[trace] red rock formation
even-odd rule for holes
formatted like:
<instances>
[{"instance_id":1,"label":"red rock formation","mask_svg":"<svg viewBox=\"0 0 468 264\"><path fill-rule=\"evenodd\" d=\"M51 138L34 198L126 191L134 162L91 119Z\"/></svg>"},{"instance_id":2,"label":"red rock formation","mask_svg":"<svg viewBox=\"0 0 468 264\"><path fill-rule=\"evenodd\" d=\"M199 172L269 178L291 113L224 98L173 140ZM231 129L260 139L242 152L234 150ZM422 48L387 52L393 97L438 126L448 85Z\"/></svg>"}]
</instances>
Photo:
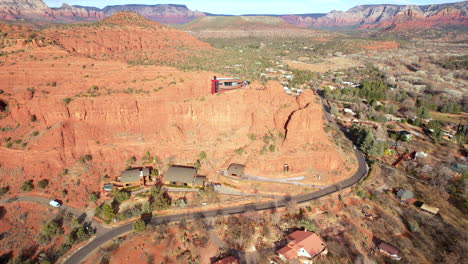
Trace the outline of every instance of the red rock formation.
<instances>
[{"instance_id":1,"label":"red rock formation","mask_svg":"<svg viewBox=\"0 0 468 264\"><path fill-rule=\"evenodd\" d=\"M401 29L405 28L432 27L438 25L455 25L466 26L468 19L466 15L468 6L468 1L458 3L434 5L416 6L380 5L369 5L357 6L345 12L333 11L321 17L295 16L285 16L282 18L290 23L305 27L314 27L318 28L327 27L348 27L375 28L390 29L388 28Z\"/></svg>"},{"instance_id":2,"label":"red rock formation","mask_svg":"<svg viewBox=\"0 0 468 264\"><path fill-rule=\"evenodd\" d=\"M210 49L210 45L197 39L189 34L173 28L148 20L141 16L135 13L119 12L108 18L92 24L68 26L59 26L46 29L42 32L47 38L55 43L59 44L69 51L78 54L90 56L100 59L139 60L151 60L155 61L176 60L178 55L186 54L189 50ZM185 48L185 52L179 50Z\"/></svg>"},{"instance_id":3,"label":"red rock formation","mask_svg":"<svg viewBox=\"0 0 468 264\"><path fill-rule=\"evenodd\" d=\"M106 16L110 16L117 12L134 12L139 14L151 20L156 21L160 23L171 24L183 24L191 21L197 18L205 16L205 14L201 12L197 11L192 11L184 5L164 4L159 4L157 5L125 5L107 6L102 10Z\"/></svg>"},{"instance_id":4,"label":"red rock formation","mask_svg":"<svg viewBox=\"0 0 468 264\"><path fill-rule=\"evenodd\" d=\"M93 21L98 20L105 18L104 12L93 9L90 9L82 7L71 6L65 3L59 8L54 8L51 12L54 19L62 21L67 20L73 21L74 20L89 20Z\"/></svg>"},{"instance_id":5,"label":"red rock formation","mask_svg":"<svg viewBox=\"0 0 468 264\"><path fill-rule=\"evenodd\" d=\"M161 38L172 38L177 35L185 42L197 43L194 38L176 30L133 16L121 15L127 19L136 19L130 35L120 32L121 26L130 27L117 15L99 25L90 25L87 34L93 37L87 39L80 25L60 33L58 29L44 30L44 35L58 36L57 41L68 34L85 39L73 41L69 36L62 44L65 48L44 43L39 46L30 45L20 48L25 51L4 57L5 62L0 67L0 99L8 103L10 112L2 113L1 126L12 128L0 134L2 138L11 138L12 145L0 144L0 176L4 185L9 185L13 194L18 192L22 182L31 179L35 181L45 178L50 180L49 195L63 198L78 206L85 206L88 191L100 191L102 176L106 174L113 179L126 167L126 161L133 156L138 158L137 166L146 151L159 156L163 162L188 165L195 162L200 152L205 150L212 166L223 170L232 162L246 163L248 173L268 177L307 176L305 182L328 183L340 179L353 172L356 164L339 154L324 132L321 107L317 97L307 90L299 99L286 95L279 83L271 82L265 87L254 82L251 89L232 91L217 95L210 95L210 78L216 73L202 72L182 72L173 68L154 66L131 66L123 62L98 60L75 55L102 52L95 46L85 44L90 40L99 41L113 52L127 54L135 48L145 51L158 48L146 40L154 34ZM289 163L291 170L288 176L282 174L283 163ZM113 44L108 37L98 38L108 30L118 44ZM274 138L267 144L261 139L270 133ZM205 173L210 177L216 177L207 165ZM93 158L87 162L81 158L88 154ZM248 134L256 134L257 140L250 140ZM70 171L67 175L60 175L65 167ZM65 189L69 192L66 198L60 192ZM138 27L151 27L138 33ZM37 120L32 121L31 115L35 115ZM75 52L67 51L74 46ZM284 142L280 134L285 135Z\"/></svg>"},{"instance_id":6,"label":"red rock formation","mask_svg":"<svg viewBox=\"0 0 468 264\"><path fill-rule=\"evenodd\" d=\"M93 21L104 18L104 13L100 11L96 10L74 7L64 4L63 4L61 8L50 8L41 0L0 0L0 19L29 19L36 20L59 21L91 20Z\"/></svg>"}]
</instances>

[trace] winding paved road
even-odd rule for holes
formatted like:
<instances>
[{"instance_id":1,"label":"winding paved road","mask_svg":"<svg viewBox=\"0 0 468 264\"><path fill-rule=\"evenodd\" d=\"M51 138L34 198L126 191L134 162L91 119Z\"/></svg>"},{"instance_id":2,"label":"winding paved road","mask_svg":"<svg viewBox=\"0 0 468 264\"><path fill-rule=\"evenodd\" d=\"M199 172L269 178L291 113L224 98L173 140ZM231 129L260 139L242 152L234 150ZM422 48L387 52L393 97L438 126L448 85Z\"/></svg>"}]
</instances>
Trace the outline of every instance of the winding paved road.
<instances>
[{"instance_id":1,"label":"winding paved road","mask_svg":"<svg viewBox=\"0 0 468 264\"><path fill-rule=\"evenodd\" d=\"M287 197L270 202L256 203L220 209L194 213L190 213L155 217L151 219L147 219L148 225L157 225L163 223L168 223L177 222L183 220L191 220L203 218L210 218L218 216L234 215L254 211L268 210L286 206L289 201L294 200L298 203L302 203L323 197L349 187L360 181L368 172L368 167L365 159L362 153L358 150L354 150L359 166L357 171L349 178L315 192L303 195ZM81 262L96 249L106 242L126 233L132 230L133 223L129 223L122 226L117 227L95 237L96 238L76 251L67 259L62 263L67 264L77 264ZM325 116L328 121L336 125L327 108L324 99L321 98Z\"/></svg>"}]
</instances>

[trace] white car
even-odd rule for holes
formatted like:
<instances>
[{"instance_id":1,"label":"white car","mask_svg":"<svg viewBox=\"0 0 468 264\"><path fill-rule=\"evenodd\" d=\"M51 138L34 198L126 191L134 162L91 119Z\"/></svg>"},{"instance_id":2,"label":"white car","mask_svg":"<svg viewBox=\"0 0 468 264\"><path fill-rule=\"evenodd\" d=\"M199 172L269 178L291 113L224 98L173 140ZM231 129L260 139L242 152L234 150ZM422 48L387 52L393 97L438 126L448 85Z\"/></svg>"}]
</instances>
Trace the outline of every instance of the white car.
<instances>
[{"instance_id":1,"label":"white car","mask_svg":"<svg viewBox=\"0 0 468 264\"><path fill-rule=\"evenodd\" d=\"M49 202L49 206L50 205L54 207L58 208L62 205L61 204L59 201L55 200L52 200Z\"/></svg>"}]
</instances>

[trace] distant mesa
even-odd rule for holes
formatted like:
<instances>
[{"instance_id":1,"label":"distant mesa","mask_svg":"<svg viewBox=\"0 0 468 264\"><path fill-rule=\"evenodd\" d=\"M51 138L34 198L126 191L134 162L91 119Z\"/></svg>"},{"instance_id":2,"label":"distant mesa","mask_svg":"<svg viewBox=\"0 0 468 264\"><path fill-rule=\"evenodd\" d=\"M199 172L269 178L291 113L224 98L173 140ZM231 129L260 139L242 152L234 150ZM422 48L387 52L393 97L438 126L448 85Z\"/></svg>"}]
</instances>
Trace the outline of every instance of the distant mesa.
<instances>
[{"instance_id":1,"label":"distant mesa","mask_svg":"<svg viewBox=\"0 0 468 264\"><path fill-rule=\"evenodd\" d=\"M364 5L356 6L346 11L332 11L326 14L269 15L249 15L241 16L241 20L250 17L259 17L261 21L267 17L280 19L297 26L311 28L343 28L365 29L372 28L388 30L395 29L427 28L441 26L468 26L467 12L468 8L468 1L463 2L427 5ZM107 6L102 9L91 7L64 4L58 8L50 8L41 0L0 0L0 18L9 20L20 19L63 22L86 21L97 21L121 11L128 11L135 12L151 20L166 24L185 24L206 17L219 17L213 20L218 22L220 17L238 19L238 16L218 15L191 10L184 5L167 4L147 5L132 4Z\"/></svg>"}]
</instances>

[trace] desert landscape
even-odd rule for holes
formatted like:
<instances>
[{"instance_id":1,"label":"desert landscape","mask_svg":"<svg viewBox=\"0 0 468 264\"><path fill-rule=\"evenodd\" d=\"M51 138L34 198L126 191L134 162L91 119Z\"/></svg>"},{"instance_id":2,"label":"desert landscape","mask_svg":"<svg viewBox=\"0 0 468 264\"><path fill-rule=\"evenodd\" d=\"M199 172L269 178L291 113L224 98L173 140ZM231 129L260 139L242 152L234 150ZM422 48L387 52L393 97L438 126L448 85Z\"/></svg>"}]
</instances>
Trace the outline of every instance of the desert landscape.
<instances>
[{"instance_id":1,"label":"desert landscape","mask_svg":"<svg viewBox=\"0 0 468 264\"><path fill-rule=\"evenodd\" d=\"M327 13L229 16L198 11L178 4L144 5L135 4L95 7L64 4L53 8L40 0L0 0L0 263L318 263L462 263L466 250L466 201L468 112L466 34L468 2L424 5L364 5Z\"/></svg>"}]
</instances>

